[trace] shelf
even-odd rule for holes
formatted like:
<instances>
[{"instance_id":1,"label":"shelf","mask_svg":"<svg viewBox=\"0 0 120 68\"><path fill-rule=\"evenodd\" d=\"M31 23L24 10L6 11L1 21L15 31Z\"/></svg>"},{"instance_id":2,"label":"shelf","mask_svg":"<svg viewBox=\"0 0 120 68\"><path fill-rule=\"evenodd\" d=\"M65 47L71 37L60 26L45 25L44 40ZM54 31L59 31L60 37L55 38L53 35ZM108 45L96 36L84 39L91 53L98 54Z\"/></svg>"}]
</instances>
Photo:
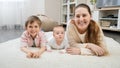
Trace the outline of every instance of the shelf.
<instances>
[{"instance_id":1,"label":"shelf","mask_svg":"<svg viewBox=\"0 0 120 68\"><path fill-rule=\"evenodd\" d=\"M60 24L67 25L67 24L68 23L64 22Z\"/></svg>"},{"instance_id":2,"label":"shelf","mask_svg":"<svg viewBox=\"0 0 120 68\"><path fill-rule=\"evenodd\" d=\"M115 7L113 8L106 8L96 9L99 10L116 10L120 9L120 7Z\"/></svg>"},{"instance_id":3,"label":"shelf","mask_svg":"<svg viewBox=\"0 0 120 68\"><path fill-rule=\"evenodd\" d=\"M75 2L70 2L70 5L75 4Z\"/></svg>"},{"instance_id":4,"label":"shelf","mask_svg":"<svg viewBox=\"0 0 120 68\"><path fill-rule=\"evenodd\" d=\"M98 18L101 20L118 20L118 18Z\"/></svg>"},{"instance_id":5,"label":"shelf","mask_svg":"<svg viewBox=\"0 0 120 68\"><path fill-rule=\"evenodd\" d=\"M120 32L120 29L107 27L102 27L103 31L104 30L116 31Z\"/></svg>"},{"instance_id":6,"label":"shelf","mask_svg":"<svg viewBox=\"0 0 120 68\"><path fill-rule=\"evenodd\" d=\"M67 3L68 0L63 0L63 3Z\"/></svg>"},{"instance_id":7,"label":"shelf","mask_svg":"<svg viewBox=\"0 0 120 68\"><path fill-rule=\"evenodd\" d=\"M63 22L67 22L68 21L72 18L73 18L75 8L76 4L76 0L63 0L62 5L62 17L61 21Z\"/></svg>"},{"instance_id":8,"label":"shelf","mask_svg":"<svg viewBox=\"0 0 120 68\"><path fill-rule=\"evenodd\" d=\"M70 2L74 2L76 0L70 0Z\"/></svg>"},{"instance_id":9,"label":"shelf","mask_svg":"<svg viewBox=\"0 0 120 68\"><path fill-rule=\"evenodd\" d=\"M68 5L66 4L68 3L65 3L61 5L65 6Z\"/></svg>"},{"instance_id":10,"label":"shelf","mask_svg":"<svg viewBox=\"0 0 120 68\"><path fill-rule=\"evenodd\" d=\"M103 30L117 31L119 31L120 33L120 6L119 8L117 7L115 8L103 8L98 10L99 12L98 17L99 15L98 19L98 23L99 22Z\"/></svg>"}]
</instances>

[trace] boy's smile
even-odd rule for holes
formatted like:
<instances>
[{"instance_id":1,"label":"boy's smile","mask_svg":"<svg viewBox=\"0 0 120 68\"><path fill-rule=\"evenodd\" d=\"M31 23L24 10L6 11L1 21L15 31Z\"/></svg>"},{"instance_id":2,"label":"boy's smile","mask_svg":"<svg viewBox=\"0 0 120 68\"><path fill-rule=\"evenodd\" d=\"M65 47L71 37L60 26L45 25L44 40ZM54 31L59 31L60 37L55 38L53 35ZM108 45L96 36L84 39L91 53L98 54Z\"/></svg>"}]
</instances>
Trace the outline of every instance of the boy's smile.
<instances>
[{"instance_id":1,"label":"boy's smile","mask_svg":"<svg viewBox=\"0 0 120 68\"><path fill-rule=\"evenodd\" d=\"M36 22L29 24L31 23L28 24L27 29L28 32L33 38L36 37L36 36L40 30L40 28L38 24L37 25L37 21L34 21Z\"/></svg>"}]
</instances>

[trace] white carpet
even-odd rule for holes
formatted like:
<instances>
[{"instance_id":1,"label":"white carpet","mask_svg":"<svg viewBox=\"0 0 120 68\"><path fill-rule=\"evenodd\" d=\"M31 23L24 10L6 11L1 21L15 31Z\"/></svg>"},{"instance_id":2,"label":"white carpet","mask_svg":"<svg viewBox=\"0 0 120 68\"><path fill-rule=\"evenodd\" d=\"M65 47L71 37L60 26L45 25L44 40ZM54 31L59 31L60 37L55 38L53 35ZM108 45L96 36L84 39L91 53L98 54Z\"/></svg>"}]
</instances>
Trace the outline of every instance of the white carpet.
<instances>
[{"instance_id":1,"label":"white carpet","mask_svg":"<svg viewBox=\"0 0 120 68\"><path fill-rule=\"evenodd\" d=\"M59 51L54 51L50 53L51 52L46 52L40 57L42 58L36 59L30 59L26 58L25 54L22 51L21 53L19 46L20 48L20 43L19 38L12 40L2 43L0 43L0 68L120 68L120 44L111 38L106 37L105 39L107 40L107 47L110 53L110 56L99 57L95 56L85 56L77 55L61 54L57 52ZM49 33L46 34L49 39L50 35L52 35L53 34Z\"/></svg>"}]
</instances>

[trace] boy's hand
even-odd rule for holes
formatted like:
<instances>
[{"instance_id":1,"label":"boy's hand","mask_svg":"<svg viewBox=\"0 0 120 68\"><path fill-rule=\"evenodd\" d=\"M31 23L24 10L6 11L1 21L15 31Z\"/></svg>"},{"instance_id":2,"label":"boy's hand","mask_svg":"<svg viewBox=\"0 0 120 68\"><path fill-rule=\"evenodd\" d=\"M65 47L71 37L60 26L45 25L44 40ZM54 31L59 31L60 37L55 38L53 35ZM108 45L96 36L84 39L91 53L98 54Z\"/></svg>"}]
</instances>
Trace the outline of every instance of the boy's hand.
<instances>
[{"instance_id":1,"label":"boy's hand","mask_svg":"<svg viewBox=\"0 0 120 68\"><path fill-rule=\"evenodd\" d=\"M28 52L26 57L28 58L32 58L33 54L32 52Z\"/></svg>"},{"instance_id":2,"label":"boy's hand","mask_svg":"<svg viewBox=\"0 0 120 68\"><path fill-rule=\"evenodd\" d=\"M33 54L32 58L39 58L41 54L40 53L38 50L37 52L33 52Z\"/></svg>"}]
</instances>

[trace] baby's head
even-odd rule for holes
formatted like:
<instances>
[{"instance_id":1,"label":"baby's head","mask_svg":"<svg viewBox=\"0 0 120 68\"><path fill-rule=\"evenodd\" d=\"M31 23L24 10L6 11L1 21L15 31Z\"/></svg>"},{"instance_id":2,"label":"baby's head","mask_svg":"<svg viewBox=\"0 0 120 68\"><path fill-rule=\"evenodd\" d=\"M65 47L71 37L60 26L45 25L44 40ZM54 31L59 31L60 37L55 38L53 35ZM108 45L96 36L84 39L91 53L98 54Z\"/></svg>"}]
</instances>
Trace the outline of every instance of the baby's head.
<instances>
[{"instance_id":1,"label":"baby's head","mask_svg":"<svg viewBox=\"0 0 120 68\"><path fill-rule=\"evenodd\" d=\"M37 16L30 16L27 20L25 24L25 28L27 31L33 38L39 33L42 22L41 21Z\"/></svg>"},{"instance_id":2,"label":"baby's head","mask_svg":"<svg viewBox=\"0 0 120 68\"><path fill-rule=\"evenodd\" d=\"M65 34L65 30L63 26L62 25L58 25L54 27L53 30L53 35L57 42L58 41L62 41L64 38Z\"/></svg>"}]
</instances>

